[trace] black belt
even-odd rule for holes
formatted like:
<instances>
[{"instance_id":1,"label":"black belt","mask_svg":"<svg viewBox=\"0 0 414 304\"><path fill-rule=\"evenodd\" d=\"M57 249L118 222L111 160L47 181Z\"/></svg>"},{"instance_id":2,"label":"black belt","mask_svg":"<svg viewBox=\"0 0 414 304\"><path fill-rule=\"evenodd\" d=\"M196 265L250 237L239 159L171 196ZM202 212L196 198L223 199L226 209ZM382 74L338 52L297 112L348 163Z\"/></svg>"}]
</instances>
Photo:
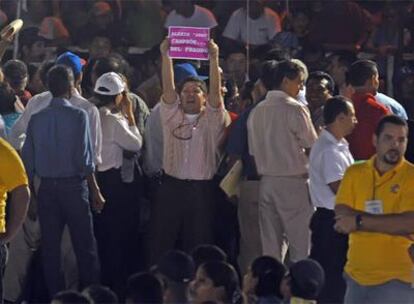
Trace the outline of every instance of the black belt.
<instances>
[{"instance_id":1,"label":"black belt","mask_svg":"<svg viewBox=\"0 0 414 304\"><path fill-rule=\"evenodd\" d=\"M200 180L184 179L180 179L169 175L164 173L162 177L162 180L165 181L179 182L184 183L210 183L213 181L211 180Z\"/></svg>"}]
</instances>

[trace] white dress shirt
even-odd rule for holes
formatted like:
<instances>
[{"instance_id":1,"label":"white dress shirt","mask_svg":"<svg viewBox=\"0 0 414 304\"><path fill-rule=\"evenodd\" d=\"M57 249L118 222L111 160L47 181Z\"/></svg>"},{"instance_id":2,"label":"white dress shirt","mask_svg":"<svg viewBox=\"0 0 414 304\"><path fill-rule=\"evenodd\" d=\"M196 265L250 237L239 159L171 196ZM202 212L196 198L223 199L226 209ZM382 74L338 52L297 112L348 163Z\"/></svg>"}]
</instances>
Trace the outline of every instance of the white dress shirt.
<instances>
[{"instance_id":1,"label":"white dress shirt","mask_svg":"<svg viewBox=\"0 0 414 304\"><path fill-rule=\"evenodd\" d=\"M50 91L44 92L34 96L30 99L24 111L11 130L9 137L10 142L15 149L20 150L25 142L27 127L31 117L33 115L48 107L53 97ZM94 161L95 165L100 164L101 160L102 138L101 124L99 114L97 107L81 96L75 88L69 101L74 106L80 108L86 111L89 121L91 140L94 151Z\"/></svg>"},{"instance_id":2,"label":"white dress shirt","mask_svg":"<svg viewBox=\"0 0 414 304\"><path fill-rule=\"evenodd\" d=\"M309 160L309 185L311 200L314 206L333 210L335 205L335 195L328 184L342 180L344 174L346 170L354 161L354 160L349 150L348 142L344 139L338 140L328 131L325 128L320 134L320 136L312 147Z\"/></svg>"},{"instance_id":3,"label":"white dress shirt","mask_svg":"<svg viewBox=\"0 0 414 304\"><path fill-rule=\"evenodd\" d=\"M126 150L134 152L138 152L141 150L143 141L140 132L136 126L129 126L126 118L120 113L112 113L111 110L106 107L102 107L99 111L102 125L103 142L102 143L102 162L98 167L98 171L106 171L113 168L118 169L122 166L123 158L123 150Z\"/></svg>"}]
</instances>

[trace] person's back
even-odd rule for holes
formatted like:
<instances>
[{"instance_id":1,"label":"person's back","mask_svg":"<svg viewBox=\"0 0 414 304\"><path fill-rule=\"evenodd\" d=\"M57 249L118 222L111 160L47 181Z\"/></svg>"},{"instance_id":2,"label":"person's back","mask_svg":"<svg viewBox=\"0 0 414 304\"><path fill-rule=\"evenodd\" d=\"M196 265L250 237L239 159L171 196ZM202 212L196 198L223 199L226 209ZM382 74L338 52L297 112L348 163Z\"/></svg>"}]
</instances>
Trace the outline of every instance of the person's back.
<instances>
[{"instance_id":1,"label":"person's back","mask_svg":"<svg viewBox=\"0 0 414 304\"><path fill-rule=\"evenodd\" d=\"M352 100L355 110L356 117L359 122L352 133L347 138L349 142L349 147L353 157L357 160L363 160L369 158L376 153L371 139L374 133L376 126L381 118L389 113L388 109L384 106L376 101L374 96L378 90L379 84L379 76L377 66L375 62L368 60L358 60L351 65L347 77L355 92L352 97Z\"/></svg>"},{"instance_id":2,"label":"person's back","mask_svg":"<svg viewBox=\"0 0 414 304\"><path fill-rule=\"evenodd\" d=\"M81 287L97 282L99 269L95 240L92 229L92 218L88 199L89 195L87 180L93 179L94 164L93 159L93 150L89 133L88 116L84 110L73 107L68 101L74 86L74 78L72 70L68 67L63 65L57 65L48 72L48 87L53 96L50 105L31 117L27 130L27 136L22 149L22 157L31 183L37 175L41 181L37 193L38 203L37 208L42 237L41 242L45 279L50 297L62 290L65 284L61 268L61 241L64 228L68 226L77 261Z\"/></svg>"},{"instance_id":3,"label":"person's back","mask_svg":"<svg viewBox=\"0 0 414 304\"><path fill-rule=\"evenodd\" d=\"M40 145L35 147L39 149L36 153L37 156L47 162L49 167L60 168L47 173L37 172L41 177L55 177L55 175L70 177L78 175L79 172L84 172L83 164L79 163L73 162L73 155L83 154L82 147L78 141L69 141L68 138L75 138L80 134L88 135L90 132L84 132L84 128L87 127L87 116L84 110L71 106L67 100L54 98L49 106L32 117L29 124L29 129L34 141L43 142L45 133L49 135L47 140L55 144L46 146ZM71 166L64 166L70 162Z\"/></svg>"}]
</instances>

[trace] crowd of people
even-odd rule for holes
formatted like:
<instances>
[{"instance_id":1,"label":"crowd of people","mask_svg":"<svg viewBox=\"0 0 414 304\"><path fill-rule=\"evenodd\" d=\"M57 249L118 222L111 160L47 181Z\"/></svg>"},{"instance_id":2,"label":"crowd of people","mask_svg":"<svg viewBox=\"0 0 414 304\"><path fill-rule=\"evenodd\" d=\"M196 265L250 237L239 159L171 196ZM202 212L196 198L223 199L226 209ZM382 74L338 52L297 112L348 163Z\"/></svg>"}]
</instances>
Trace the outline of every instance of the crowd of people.
<instances>
[{"instance_id":1,"label":"crowd of people","mask_svg":"<svg viewBox=\"0 0 414 304\"><path fill-rule=\"evenodd\" d=\"M8 59L8 47L15 38L13 32L3 33L0 43L0 53L3 57L0 78L0 255L1 299L8 303L35 302L76 303L414 303L413 275L414 263L414 165L414 109L413 104L414 69L408 55L413 45L411 15L414 5L409 1L392 4L384 0L376 7L354 1L293 1L288 9L276 1L181 1L113 1L107 2L59 1L32 3L23 9L25 26L18 35L19 59ZM172 59L169 55L170 42L165 30L172 25L210 28L207 61ZM13 5L5 3L0 19L13 19ZM128 44L148 51L133 57L125 48ZM221 182L231 177L237 182L231 194Z\"/></svg>"}]
</instances>

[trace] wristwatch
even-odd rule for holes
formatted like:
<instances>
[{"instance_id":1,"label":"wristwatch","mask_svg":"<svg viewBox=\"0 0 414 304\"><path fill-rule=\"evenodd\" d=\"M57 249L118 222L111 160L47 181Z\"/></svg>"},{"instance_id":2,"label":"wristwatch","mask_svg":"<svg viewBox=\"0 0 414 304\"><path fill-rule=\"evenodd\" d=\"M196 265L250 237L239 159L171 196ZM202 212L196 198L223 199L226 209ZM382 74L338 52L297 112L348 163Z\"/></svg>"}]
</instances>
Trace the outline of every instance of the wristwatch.
<instances>
[{"instance_id":1,"label":"wristwatch","mask_svg":"<svg viewBox=\"0 0 414 304\"><path fill-rule=\"evenodd\" d=\"M362 227L363 222L362 215L363 214L357 214L355 218L356 226L356 230L360 230Z\"/></svg>"}]
</instances>

